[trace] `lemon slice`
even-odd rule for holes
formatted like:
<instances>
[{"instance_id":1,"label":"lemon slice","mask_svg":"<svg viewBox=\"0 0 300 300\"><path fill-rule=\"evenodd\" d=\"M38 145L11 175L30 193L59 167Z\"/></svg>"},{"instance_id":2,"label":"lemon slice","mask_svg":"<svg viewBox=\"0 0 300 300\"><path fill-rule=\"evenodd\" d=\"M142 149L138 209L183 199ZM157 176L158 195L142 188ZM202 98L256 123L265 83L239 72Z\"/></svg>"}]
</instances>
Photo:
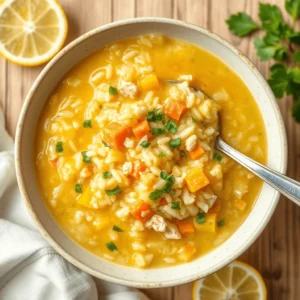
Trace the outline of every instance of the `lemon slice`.
<instances>
[{"instance_id":1,"label":"lemon slice","mask_svg":"<svg viewBox=\"0 0 300 300\"><path fill-rule=\"evenodd\" d=\"M52 58L62 47L66 38L68 29L67 19L61 6L56 0L7 0L3 2L0 0L0 33L0 54L8 60L21 65L32 66L36 66L46 62Z\"/></svg>"},{"instance_id":2,"label":"lemon slice","mask_svg":"<svg viewBox=\"0 0 300 300\"><path fill-rule=\"evenodd\" d=\"M239 261L234 261L234 262L215 273L203 279L196 281L193 286L193 300L265 300L267 295L265 284L260 274L254 268L247 264Z\"/></svg>"}]
</instances>

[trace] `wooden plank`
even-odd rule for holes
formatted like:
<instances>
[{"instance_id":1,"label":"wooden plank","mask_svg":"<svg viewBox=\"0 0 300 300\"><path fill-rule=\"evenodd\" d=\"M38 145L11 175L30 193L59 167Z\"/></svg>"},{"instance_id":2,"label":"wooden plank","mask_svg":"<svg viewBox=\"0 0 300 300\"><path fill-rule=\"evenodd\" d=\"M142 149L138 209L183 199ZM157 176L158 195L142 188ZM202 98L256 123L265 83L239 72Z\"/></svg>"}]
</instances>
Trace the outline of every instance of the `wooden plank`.
<instances>
[{"instance_id":1,"label":"wooden plank","mask_svg":"<svg viewBox=\"0 0 300 300\"><path fill-rule=\"evenodd\" d=\"M136 6L135 4L135 0L113 0L112 11L113 11L112 16L113 21L121 20L135 17L135 10Z\"/></svg>"},{"instance_id":2,"label":"wooden plank","mask_svg":"<svg viewBox=\"0 0 300 300\"><path fill-rule=\"evenodd\" d=\"M2 58L0 58L0 111L1 109L3 113L5 118L6 118L6 109L7 95L6 96L7 87L6 89L7 82L6 78L7 74L7 62Z\"/></svg>"},{"instance_id":3,"label":"wooden plank","mask_svg":"<svg viewBox=\"0 0 300 300\"><path fill-rule=\"evenodd\" d=\"M158 17L172 18L173 16L173 1L171 0L162 0L164 1L158 0L136 0L136 17L149 17L153 16Z\"/></svg>"}]
</instances>

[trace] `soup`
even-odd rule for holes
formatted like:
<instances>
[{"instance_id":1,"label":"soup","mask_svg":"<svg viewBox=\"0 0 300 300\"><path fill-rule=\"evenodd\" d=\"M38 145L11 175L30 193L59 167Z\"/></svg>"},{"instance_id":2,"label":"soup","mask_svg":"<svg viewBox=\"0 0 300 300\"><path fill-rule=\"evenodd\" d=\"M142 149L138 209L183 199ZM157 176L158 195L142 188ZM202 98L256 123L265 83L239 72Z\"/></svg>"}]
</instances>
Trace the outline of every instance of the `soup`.
<instances>
[{"instance_id":1,"label":"soup","mask_svg":"<svg viewBox=\"0 0 300 300\"><path fill-rule=\"evenodd\" d=\"M258 108L250 92L240 78L216 57L194 45L156 34L122 40L106 46L77 64L64 78L53 91L40 116L37 128L35 150L36 172L41 194L54 218L68 235L83 247L101 258L120 264L142 268L163 266L187 262L212 250L229 238L249 214L262 186L261 181L232 160L214 149L221 115L222 136L232 146L261 163L265 163L267 150L265 128ZM198 87L202 92L196 91L191 87ZM179 81L170 84L170 79Z\"/></svg>"}]
</instances>

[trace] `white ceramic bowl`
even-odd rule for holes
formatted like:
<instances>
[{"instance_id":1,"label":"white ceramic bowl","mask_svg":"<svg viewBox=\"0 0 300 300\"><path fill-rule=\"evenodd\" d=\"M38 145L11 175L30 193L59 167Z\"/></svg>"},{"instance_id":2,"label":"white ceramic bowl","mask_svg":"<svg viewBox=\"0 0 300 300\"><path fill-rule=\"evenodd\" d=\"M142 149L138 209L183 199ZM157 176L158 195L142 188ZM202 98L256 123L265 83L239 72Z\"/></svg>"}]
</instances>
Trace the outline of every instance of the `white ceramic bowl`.
<instances>
[{"instance_id":1,"label":"white ceramic bowl","mask_svg":"<svg viewBox=\"0 0 300 300\"><path fill-rule=\"evenodd\" d=\"M97 277L116 283L143 288L162 287L177 285L186 283L208 275L225 266L245 251L255 240L266 226L276 207L280 194L265 184L249 216L237 231L223 244L205 256L184 264L157 269L148 269L142 270L110 263L99 258L88 252L70 239L59 227L48 211L39 193L35 177L33 153L35 130L40 112L50 93L68 71L76 64L91 53L107 44L120 39L150 33L161 33L168 36L184 40L205 49L219 58L240 76L252 93L262 114L267 133L268 147L268 166L280 172L284 173L286 169L287 156L286 135L280 112L273 94L265 80L255 67L240 51L218 36L202 28L179 21L159 18L142 18L121 21L103 26L86 33L65 47L42 71L33 85L26 99L20 116L16 138L16 162L18 182L26 204L33 217L36 221L41 232L51 245L65 258L79 268Z\"/></svg>"}]
</instances>

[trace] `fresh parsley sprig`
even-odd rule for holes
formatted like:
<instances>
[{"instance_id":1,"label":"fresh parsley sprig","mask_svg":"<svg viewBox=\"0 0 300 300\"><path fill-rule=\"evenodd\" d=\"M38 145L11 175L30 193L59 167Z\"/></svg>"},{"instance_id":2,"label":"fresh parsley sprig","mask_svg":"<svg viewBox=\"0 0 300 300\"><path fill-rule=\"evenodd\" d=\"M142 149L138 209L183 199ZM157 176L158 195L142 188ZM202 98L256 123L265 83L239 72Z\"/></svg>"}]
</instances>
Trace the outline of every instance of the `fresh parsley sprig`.
<instances>
[{"instance_id":1,"label":"fresh parsley sprig","mask_svg":"<svg viewBox=\"0 0 300 300\"><path fill-rule=\"evenodd\" d=\"M242 37L248 35L257 30L263 30L265 34L263 38L255 37L254 44L259 58L263 61L273 59L280 62L275 64L271 67L268 82L274 93L277 98L281 98L285 95L292 95L295 101L292 110L292 114L296 121L300 123L300 50L296 50L300 43L300 32L294 29L295 22L300 18L300 0L285 0L285 9L292 18L292 26L288 25L283 18L280 10L278 6L264 3L259 3L259 14L260 24L258 24L249 16L245 13L241 12L231 16L226 22L231 32L236 35Z\"/></svg>"}]
</instances>

